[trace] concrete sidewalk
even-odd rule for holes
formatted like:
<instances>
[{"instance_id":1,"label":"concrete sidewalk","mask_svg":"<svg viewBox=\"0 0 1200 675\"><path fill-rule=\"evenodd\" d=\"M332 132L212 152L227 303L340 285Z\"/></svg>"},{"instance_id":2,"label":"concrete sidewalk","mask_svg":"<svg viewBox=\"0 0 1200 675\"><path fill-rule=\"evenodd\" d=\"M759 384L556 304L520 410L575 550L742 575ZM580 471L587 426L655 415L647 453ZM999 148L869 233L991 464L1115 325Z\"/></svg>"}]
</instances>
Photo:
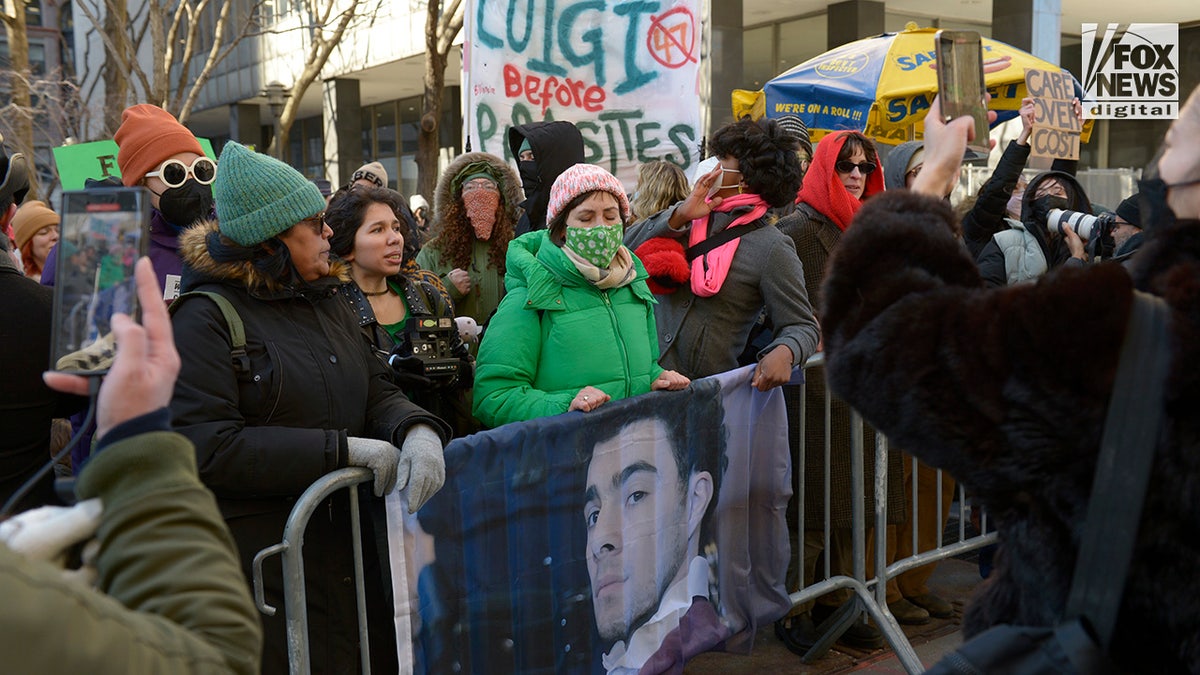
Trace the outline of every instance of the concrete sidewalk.
<instances>
[{"instance_id":1,"label":"concrete sidewalk","mask_svg":"<svg viewBox=\"0 0 1200 675\"><path fill-rule=\"evenodd\" d=\"M709 653L698 656L685 667L684 672L689 675L746 675L764 673L828 674L853 672L874 673L904 673L904 670L889 648L867 652L837 645L816 664L802 664L799 657L787 650L775 637L773 627L769 625L758 630L752 652L748 655ZM929 666L962 643L959 630L963 607L980 580L976 563L950 559L940 563L929 584L932 591L951 602L956 610L952 619L933 619L923 626L902 626L922 663Z\"/></svg>"}]
</instances>

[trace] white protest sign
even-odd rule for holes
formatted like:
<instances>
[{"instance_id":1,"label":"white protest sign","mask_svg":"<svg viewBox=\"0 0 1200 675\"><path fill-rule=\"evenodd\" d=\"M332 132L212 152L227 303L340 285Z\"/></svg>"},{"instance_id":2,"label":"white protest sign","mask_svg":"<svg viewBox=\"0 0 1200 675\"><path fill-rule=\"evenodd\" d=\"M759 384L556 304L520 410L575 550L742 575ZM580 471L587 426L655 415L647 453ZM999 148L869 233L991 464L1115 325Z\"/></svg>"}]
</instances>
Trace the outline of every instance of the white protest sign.
<instances>
[{"instance_id":1,"label":"white protest sign","mask_svg":"<svg viewBox=\"0 0 1200 675\"><path fill-rule=\"evenodd\" d=\"M488 152L512 160L506 137L510 127L542 120L566 120L577 124L585 143L585 161L602 166L617 175L632 191L639 163L663 158L687 169L698 162L701 137L698 83L702 34L699 0L646 0L607 2L603 0L469 0L465 12L464 92L466 100L464 126L472 150Z\"/></svg>"}]
</instances>

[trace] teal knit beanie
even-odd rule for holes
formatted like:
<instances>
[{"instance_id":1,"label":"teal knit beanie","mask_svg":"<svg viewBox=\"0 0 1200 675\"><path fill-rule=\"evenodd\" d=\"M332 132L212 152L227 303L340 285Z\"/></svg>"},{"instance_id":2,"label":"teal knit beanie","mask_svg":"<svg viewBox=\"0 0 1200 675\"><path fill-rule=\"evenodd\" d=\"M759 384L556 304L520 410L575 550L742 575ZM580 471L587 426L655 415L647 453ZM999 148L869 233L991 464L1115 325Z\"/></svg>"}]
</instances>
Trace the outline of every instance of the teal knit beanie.
<instances>
[{"instance_id":1,"label":"teal knit beanie","mask_svg":"<svg viewBox=\"0 0 1200 675\"><path fill-rule=\"evenodd\" d=\"M255 153L237 142L228 141L219 156L219 167L213 186L213 192L220 233L241 246L254 246L280 234L301 221L324 211L326 203L318 188L292 167L266 155Z\"/></svg>"}]
</instances>

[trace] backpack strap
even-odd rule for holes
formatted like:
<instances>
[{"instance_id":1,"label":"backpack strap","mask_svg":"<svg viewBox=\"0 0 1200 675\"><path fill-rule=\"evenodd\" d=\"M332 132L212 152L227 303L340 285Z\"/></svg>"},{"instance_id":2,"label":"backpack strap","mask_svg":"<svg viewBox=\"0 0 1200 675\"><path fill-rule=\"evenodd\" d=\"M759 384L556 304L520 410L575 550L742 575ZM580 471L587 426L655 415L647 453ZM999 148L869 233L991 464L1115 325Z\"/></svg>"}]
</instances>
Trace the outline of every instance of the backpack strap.
<instances>
[{"instance_id":1,"label":"backpack strap","mask_svg":"<svg viewBox=\"0 0 1200 675\"><path fill-rule=\"evenodd\" d=\"M245 348L246 342L244 325L237 311L229 300L221 294L211 291L192 291L179 295L169 306L169 311L173 316L183 300L192 297L206 297L216 304L224 319L230 334L231 350L231 358L236 372L239 377L248 376L251 370L249 357Z\"/></svg>"},{"instance_id":2,"label":"backpack strap","mask_svg":"<svg viewBox=\"0 0 1200 675\"><path fill-rule=\"evenodd\" d=\"M732 227L728 227L716 234L686 249L685 256L689 264L696 258L704 255L722 245L756 230L766 225L765 219L760 218L752 222Z\"/></svg>"},{"instance_id":3,"label":"backpack strap","mask_svg":"<svg viewBox=\"0 0 1200 675\"><path fill-rule=\"evenodd\" d=\"M1162 432L1165 384L1170 362L1169 309L1161 298L1135 291L1115 377L1086 515L1085 525L1066 607L1066 618L1085 617L1094 629L1098 643L1106 652L1110 645L1131 561L1156 448Z\"/></svg>"}]
</instances>

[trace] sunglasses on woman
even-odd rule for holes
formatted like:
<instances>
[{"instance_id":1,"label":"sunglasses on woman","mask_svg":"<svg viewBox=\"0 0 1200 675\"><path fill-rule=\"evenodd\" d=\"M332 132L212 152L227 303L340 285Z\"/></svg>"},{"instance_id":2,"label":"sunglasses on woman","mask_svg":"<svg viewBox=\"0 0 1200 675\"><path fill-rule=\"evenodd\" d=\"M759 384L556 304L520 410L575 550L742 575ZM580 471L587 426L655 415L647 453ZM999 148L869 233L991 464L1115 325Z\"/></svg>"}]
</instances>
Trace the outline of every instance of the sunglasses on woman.
<instances>
[{"instance_id":1,"label":"sunglasses on woman","mask_svg":"<svg viewBox=\"0 0 1200 675\"><path fill-rule=\"evenodd\" d=\"M196 158L189 166L178 159L169 159L162 163L157 171L149 172L144 176L149 177L157 177L170 188L180 187L186 182L189 175L202 185L209 185L214 181L217 165L213 160L207 157L202 156Z\"/></svg>"},{"instance_id":2,"label":"sunglasses on woman","mask_svg":"<svg viewBox=\"0 0 1200 675\"><path fill-rule=\"evenodd\" d=\"M297 225L304 225L314 230L318 235L322 234L326 224L325 221L326 212L323 211L309 217L298 221Z\"/></svg>"},{"instance_id":3,"label":"sunglasses on woman","mask_svg":"<svg viewBox=\"0 0 1200 675\"><path fill-rule=\"evenodd\" d=\"M850 174L857 167L862 175L868 175L877 169L877 164L867 161L856 164L847 160L837 161L835 165L836 170L840 173Z\"/></svg>"}]
</instances>

